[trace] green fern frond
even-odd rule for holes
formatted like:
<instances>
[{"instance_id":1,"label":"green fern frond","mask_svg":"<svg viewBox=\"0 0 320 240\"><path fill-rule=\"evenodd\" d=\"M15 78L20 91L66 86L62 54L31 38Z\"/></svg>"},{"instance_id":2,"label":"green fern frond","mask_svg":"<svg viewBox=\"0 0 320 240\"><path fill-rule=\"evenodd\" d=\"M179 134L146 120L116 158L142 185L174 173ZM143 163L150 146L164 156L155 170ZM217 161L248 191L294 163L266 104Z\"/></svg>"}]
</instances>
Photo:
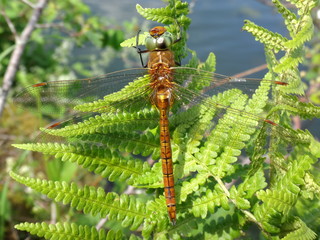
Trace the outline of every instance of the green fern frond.
<instances>
[{"instance_id":1,"label":"green fern frond","mask_svg":"<svg viewBox=\"0 0 320 240\"><path fill-rule=\"evenodd\" d=\"M84 240L93 240L91 239L101 240L125 239L121 232L122 231L118 231L110 230L106 232L102 229L98 230L94 227L90 227L86 225L78 225L74 223L70 224L71 223L61 223L59 222L55 224L48 224L44 222L40 223L29 223L25 222L27 223L22 223L14 226L16 229L29 232L40 237L44 237L46 239L61 239Z\"/></svg>"},{"instance_id":2,"label":"green fern frond","mask_svg":"<svg viewBox=\"0 0 320 240\"><path fill-rule=\"evenodd\" d=\"M134 179L146 172L150 171L150 166L146 163L128 156L125 160L117 151L112 151L107 148L89 144L69 144L69 145L54 143L35 143L33 144L18 144L14 146L22 149L40 152L44 154L54 155L57 158L61 158L62 161L67 161L74 162L90 171L100 175L110 181L120 180L121 181L127 181L128 184L133 184Z\"/></svg>"},{"instance_id":3,"label":"green fern frond","mask_svg":"<svg viewBox=\"0 0 320 240\"><path fill-rule=\"evenodd\" d=\"M262 113L267 101L271 86L270 87L270 82L266 81L262 81L259 87L255 92L251 99L250 98L246 107L246 111L251 113L254 114L258 115ZM270 75L266 75L266 79L268 79L268 76Z\"/></svg>"},{"instance_id":4,"label":"green fern frond","mask_svg":"<svg viewBox=\"0 0 320 240\"><path fill-rule=\"evenodd\" d=\"M266 62L268 66L268 69L272 69L276 64L277 66L278 61L276 57L276 55L273 51L273 50L266 47L264 47L264 50L266 58ZM271 72L270 72L268 73L267 73L265 78L267 79L271 79L278 80L276 75Z\"/></svg>"},{"instance_id":5,"label":"green fern frond","mask_svg":"<svg viewBox=\"0 0 320 240\"><path fill-rule=\"evenodd\" d=\"M300 28L297 34L290 40L284 43L284 46L290 49L300 48L304 42L310 40L313 34L313 25L312 18L309 16L303 16L300 20L299 18L300 27L299 25Z\"/></svg>"},{"instance_id":6,"label":"green fern frond","mask_svg":"<svg viewBox=\"0 0 320 240\"><path fill-rule=\"evenodd\" d=\"M279 233L280 231L281 222L282 214L286 214L287 215L295 203L296 199L295 195L291 193L288 193L284 191L271 191L268 189L265 191L261 191L257 193L258 198L262 200L265 203L261 205L256 209L254 214L256 217L262 224L264 228L267 232L274 233Z\"/></svg>"},{"instance_id":7,"label":"green fern frond","mask_svg":"<svg viewBox=\"0 0 320 240\"><path fill-rule=\"evenodd\" d=\"M297 114L304 119L311 119L315 117L320 118L320 108L315 106L312 104L299 101L298 97L296 96L285 95L282 98L281 104L280 104L273 109L277 110L281 110L279 109L290 111L293 115L297 115Z\"/></svg>"},{"instance_id":8,"label":"green fern frond","mask_svg":"<svg viewBox=\"0 0 320 240\"><path fill-rule=\"evenodd\" d=\"M134 113L119 112L112 114L103 114L92 117L76 124L66 126L60 129L55 129L41 128L41 130L47 134L56 136L65 137L76 137L81 135L88 134L97 133L106 134L114 132L126 132L134 130L137 131L143 131L149 128L150 129L157 127L157 121L156 121L159 117L159 113L155 109L151 108L152 109L143 109Z\"/></svg>"},{"instance_id":9,"label":"green fern frond","mask_svg":"<svg viewBox=\"0 0 320 240\"><path fill-rule=\"evenodd\" d=\"M212 52L210 52L205 62L204 63L199 65L199 67L202 71L203 70L211 72L215 72L216 66L216 57L214 53Z\"/></svg>"},{"instance_id":10,"label":"green fern frond","mask_svg":"<svg viewBox=\"0 0 320 240\"><path fill-rule=\"evenodd\" d=\"M316 239L317 235L317 234L310 229L302 220L296 217L290 221L286 223L282 229L282 231L288 233L280 240L297 240L295 239L304 240L311 240Z\"/></svg>"},{"instance_id":11,"label":"green fern frond","mask_svg":"<svg viewBox=\"0 0 320 240\"><path fill-rule=\"evenodd\" d=\"M195 52L192 52L192 57L189 62L185 66L200 69L206 71L208 71L208 76L207 78L197 79L193 81L191 81L188 85L188 89L190 89L194 91L200 91L204 89L205 87L209 86L211 78L210 75L211 72L215 72L216 63L216 59L215 54L211 52L204 63L201 63L197 56Z\"/></svg>"},{"instance_id":12,"label":"green fern frond","mask_svg":"<svg viewBox=\"0 0 320 240\"><path fill-rule=\"evenodd\" d=\"M312 229L319 235L319 231L318 231L320 223L320 217L319 219L320 213L320 203L318 199L306 199L300 198L295 207L294 211L296 214L308 227Z\"/></svg>"},{"instance_id":13,"label":"green fern frond","mask_svg":"<svg viewBox=\"0 0 320 240\"><path fill-rule=\"evenodd\" d=\"M163 186L163 182L162 170L162 166L160 162L156 162L152 167L151 171L148 171L143 173L135 178L135 182L134 186L137 187L147 187L152 189L153 188L162 188Z\"/></svg>"},{"instance_id":14,"label":"green fern frond","mask_svg":"<svg viewBox=\"0 0 320 240\"><path fill-rule=\"evenodd\" d=\"M272 189L262 190L257 193L257 197L264 203L255 207L255 215L257 219L261 222L267 232L276 233L280 232L281 226L281 222L286 221L289 216L289 212L291 211L295 204L299 195L301 187L304 183L304 177L307 171L311 168L311 163L314 161L307 156L301 156L299 161L293 161L288 168L288 169L284 176L278 179Z\"/></svg>"},{"instance_id":15,"label":"green fern frond","mask_svg":"<svg viewBox=\"0 0 320 240\"><path fill-rule=\"evenodd\" d=\"M263 172L261 168L259 172L258 170L253 176L247 175L243 182L237 186L237 192L239 196L244 197L247 199L249 199L258 191L266 187L267 185L265 177Z\"/></svg>"},{"instance_id":16,"label":"green fern frond","mask_svg":"<svg viewBox=\"0 0 320 240\"><path fill-rule=\"evenodd\" d=\"M239 209L249 209L250 207L251 206L249 201L245 198L242 196L246 193L242 192L238 192L237 188L234 186L232 186L229 192L230 192L230 197L233 201L233 202L237 207Z\"/></svg>"},{"instance_id":17,"label":"green fern frond","mask_svg":"<svg viewBox=\"0 0 320 240\"><path fill-rule=\"evenodd\" d=\"M181 188L179 188L180 196L180 201L184 202L190 193L197 192L200 186L204 185L204 184L209 176L209 174L199 173L189 181L184 181Z\"/></svg>"},{"instance_id":18,"label":"green fern frond","mask_svg":"<svg viewBox=\"0 0 320 240\"><path fill-rule=\"evenodd\" d=\"M158 159L160 155L159 144L159 137L155 135L148 131L144 134L132 133L121 133L123 132L115 133L111 133L103 134L99 133L83 135L79 136L78 139L85 142L87 141L95 143L99 143L104 144L107 148L119 150L120 152L124 152L131 153L135 155L150 156L154 159Z\"/></svg>"},{"instance_id":19,"label":"green fern frond","mask_svg":"<svg viewBox=\"0 0 320 240\"><path fill-rule=\"evenodd\" d=\"M215 129L211 132L205 145L205 147L200 148L200 152L197 156L206 159L206 164L210 164L210 171L215 175L213 176L222 177L228 173L232 173L234 170L231 164L236 161L241 152L240 150L245 146L245 142L249 140L251 135L256 131L255 127L257 122L245 116L234 116L234 114L231 110L229 117L228 115L219 121L219 123ZM214 98L222 98L217 101L224 105L229 105L226 100L234 102L231 108L243 110L244 108L248 111L254 114L260 114L266 103L265 99L267 96L270 85L266 82L261 84L261 87L256 91L251 100L247 101L246 96L235 95L232 91L223 93L223 95L219 94ZM217 143L220 143L220 145L225 146L220 156L214 160L208 156L205 152L212 156L214 156L219 153ZM233 126L234 120L238 123L236 128L226 126ZM214 149L217 153L212 153Z\"/></svg>"},{"instance_id":20,"label":"green fern frond","mask_svg":"<svg viewBox=\"0 0 320 240\"><path fill-rule=\"evenodd\" d=\"M311 156L314 156L316 158L320 158L320 142L316 140L313 137L310 144L309 152L313 155Z\"/></svg>"},{"instance_id":21,"label":"green fern frond","mask_svg":"<svg viewBox=\"0 0 320 240\"><path fill-rule=\"evenodd\" d=\"M309 14L312 9L313 8L319 4L318 0L288 0L289 2L293 4L299 9L298 12L299 15Z\"/></svg>"},{"instance_id":22,"label":"green fern frond","mask_svg":"<svg viewBox=\"0 0 320 240\"><path fill-rule=\"evenodd\" d=\"M272 1L274 5L277 9L280 14L282 14L283 18L284 18L284 22L286 26L290 33L290 34L292 38L295 34L295 31L297 23L297 17L294 13L289 10L278 0L272 0Z\"/></svg>"},{"instance_id":23,"label":"green fern frond","mask_svg":"<svg viewBox=\"0 0 320 240\"><path fill-rule=\"evenodd\" d=\"M284 87L279 87L278 90L283 93L289 94L304 95L305 87L301 79L299 71L295 68L289 67L291 68L284 69L286 68L280 69L284 71L280 73L279 74L279 79L289 84L290 85L288 85ZM275 73L276 72L278 71L278 65L273 68ZM286 65L280 64L279 63L280 67L279 68L281 68ZM286 96L283 94L282 94L282 95Z\"/></svg>"},{"instance_id":24,"label":"green fern frond","mask_svg":"<svg viewBox=\"0 0 320 240\"><path fill-rule=\"evenodd\" d=\"M152 233L155 229L159 232L165 230L169 223L168 221L167 214L167 210L165 202L165 198L162 196L157 197L154 201L150 201L147 203L146 210L148 216L146 218L142 232L142 236L147 239L149 238Z\"/></svg>"},{"instance_id":25,"label":"green fern frond","mask_svg":"<svg viewBox=\"0 0 320 240\"><path fill-rule=\"evenodd\" d=\"M245 20L244 25L242 29L247 31L249 32L255 37L256 41L259 41L264 44L267 48L274 49L275 52L286 50L286 48L285 43L289 40L279 34L271 32L271 31L259 26L252 22L248 20Z\"/></svg>"},{"instance_id":26,"label":"green fern frond","mask_svg":"<svg viewBox=\"0 0 320 240\"><path fill-rule=\"evenodd\" d=\"M164 8L160 8L156 9L157 8L145 8L141 7L138 3L136 6L138 13L148 20L156 21L160 23L166 24L170 24L174 23L177 18L182 15L187 15L189 12L188 7L188 3L185 2L183 3L177 0L177 4L175 6L169 5L168 6Z\"/></svg>"},{"instance_id":27,"label":"green fern frond","mask_svg":"<svg viewBox=\"0 0 320 240\"><path fill-rule=\"evenodd\" d=\"M171 230L168 231L170 239L178 238L178 240L180 236L185 236L185 239L189 239L186 237L193 238L194 234L192 234L196 231L201 229L200 225L201 223L201 221L197 221L199 220L190 214L185 214L183 219L181 219L181 224L180 224L175 227L176 231L177 232L169 231Z\"/></svg>"},{"instance_id":28,"label":"green fern frond","mask_svg":"<svg viewBox=\"0 0 320 240\"><path fill-rule=\"evenodd\" d=\"M273 70L277 73L279 73L284 71L287 69L289 69L297 67L299 63L300 63L303 61L303 57L302 53L303 49L300 47L293 50L288 54L282 58L281 57L280 62Z\"/></svg>"},{"instance_id":29,"label":"green fern frond","mask_svg":"<svg viewBox=\"0 0 320 240\"><path fill-rule=\"evenodd\" d=\"M53 143L43 144L39 143L31 144L14 144L12 145L18 148L41 152L44 154L54 155L60 151L66 151L67 148L71 148L69 153L74 153L85 154L85 156L89 156L87 154L95 153L95 151L99 151L97 157L104 157L105 155L104 150L109 154L109 150L119 150L120 152L124 152L133 153L134 155L138 155L147 156L151 155L153 159L158 159L160 154L158 144L159 138L150 132L146 132L144 135L133 133L114 133L102 134L98 133L92 134L81 135L77 138L84 144L79 143L79 145L73 144L75 146L69 145L65 145L57 143ZM78 145L81 149L87 147L88 147L88 151L79 152ZM97 144L99 145L104 144L103 148L99 147L97 149ZM85 142L91 142L89 144ZM108 148L105 150L103 149Z\"/></svg>"},{"instance_id":30,"label":"green fern frond","mask_svg":"<svg viewBox=\"0 0 320 240\"><path fill-rule=\"evenodd\" d=\"M314 198L314 194L319 200L320 198L320 186L317 182L312 175L307 173L305 176L304 180L305 182L305 188L303 192L304 198L308 198L312 199Z\"/></svg>"},{"instance_id":31,"label":"green fern frond","mask_svg":"<svg viewBox=\"0 0 320 240\"><path fill-rule=\"evenodd\" d=\"M122 102L129 97L132 99L138 99L144 96L148 96L149 93L148 88L150 81L150 75L146 75L137 79L129 83L125 86L119 91L107 95L102 99L95 101L78 105L73 109L85 112L109 112L107 113L113 112L117 112L119 107L125 108L123 110L130 113L128 107L133 108L131 107L135 105L124 105L126 104L117 105L118 102ZM137 109L141 108L141 104L137 108ZM147 74L147 70L144 71ZM137 69L140 70L142 69Z\"/></svg>"},{"instance_id":32,"label":"green fern frond","mask_svg":"<svg viewBox=\"0 0 320 240\"><path fill-rule=\"evenodd\" d=\"M267 134L266 126L263 126L260 132L257 137L254 141L253 149L249 148L247 150L248 153L251 157L251 161L250 168L248 172L248 176L252 176L263 168L263 163L265 162L266 158L264 155L266 154L267 150L265 146L267 142L267 137L266 132ZM251 146L253 144L249 143L250 147Z\"/></svg>"},{"instance_id":33,"label":"green fern frond","mask_svg":"<svg viewBox=\"0 0 320 240\"><path fill-rule=\"evenodd\" d=\"M149 218L146 219L142 233L143 238L148 240L151 236L155 239L179 239L181 235L185 238L188 236L193 237L190 231L199 229L199 226L195 218L191 215L187 213L183 213L184 217L178 219L179 223L172 228L168 228L170 225L167 218L163 218L163 214L166 215L166 208L163 207L165 200L163 196L161 196L153 201L148 202L147 207L149 214L150 212ZM150 234L154 231L158 232L153 235Z\"/></svg>"},{"instance_id":34,"label":"green fern frond","mask_svg":"<svg viewBox=\"0 0 320 240\"><path fill-rule=\"evenodd\" d=\"M177 140L177 143L182 142L183 142L184 136L192 126L198 122L199 122L199 119L204 118L205 113L206 115L206 110L207 108L202 105L194 105L187 110L189 111L185 111L179 112L175 114L170 117L170 123L173 128L174 128L174 132L173 135L177 134L176 135L175 140Z\"/></svg>"},{"instance_id":35,"label":"green fern frond","mask_svg":"<svg viewBox=\"0 0 320 240\"><path fill-rule=\"evenodd\" d=\"M137 36L138 38L138 45L143 45L145 44L145 40L146 38L149 34L149 32L144 32L139 34L137 34L139 35L128 39L127 39L120 43L120 46L123 47L130 47L128 48L135 47L137 44Z\"/></svg>"},{"instance_id":36,"label":"green fern frond","mask_svg":"<svg viewBox=\"0 0 320 240\"><path fill-rule=\"evenodd\" d=\"M226 210L230 209L228 202L228 198L227 198L225 193L221 188L219 185L215 185L214 190L207 189L206 193L202 196L193 200L192 206L191 210L195 217L199 217L204 218L207 216L208 211L212 213L216 212L215 211L215 208L220 206Z\"/></svg>"},{"instance_id":37,"label":"green fern frond","mask_svg":"<svg viewBox=\"0 0 320 240\"><path fill-rule=\"evenodd\" d=\"M280 189L284 189L288 190L292 193L294 194L298 194L300 190L299 186L304 184L304 178L307 171L311 169L311 165L314 161L313 159L306 155L302 155L304 156L298 156L300 157L299 162L297 161L293 161L288 167L288 169L285 175L279 179L278 180L274 187Z\"/></svg>"},{"instance_id":38,"label":"green fern frond","mask_svg":"<svg viewBox=\"0 0 320 240\"><path fill-rule=\"evenodd\" d=\"M135 196L124 194L119 196L118 194L111 192L107 193L101 188L96 188L87 186L80 188L73 183L69 184L65 182L40 180L27 177L23 177L12 172L11 171L10 176L17 181L27 186L48 196L48 197L64 204L71 204L72 207L83 211L87 214L97 215L99 214L102 218L107 216L110 218L121 222L123 227L130 227L131 231L137 229L142 223L146 215L146 211L145 204L133 197Z\"/></svg>"},{"instance_id":39,"label":"green fern frond","mask_svg":"<svg viewBox=\"0 0 320 240\"><path fill-rule=\"evenodd\" d=\"M242 231L241 226L243 226L245 222L244 217L239 214L235 212L233 212L231 216L231 213L225 216L218 216L214 218L204 226L203 231L203 232L199 234L199 236L195 235L194 239L201 239L203 235L205 240L206 239L237 239L241 238L242 234Z\"/></svg>"}]
</instances>

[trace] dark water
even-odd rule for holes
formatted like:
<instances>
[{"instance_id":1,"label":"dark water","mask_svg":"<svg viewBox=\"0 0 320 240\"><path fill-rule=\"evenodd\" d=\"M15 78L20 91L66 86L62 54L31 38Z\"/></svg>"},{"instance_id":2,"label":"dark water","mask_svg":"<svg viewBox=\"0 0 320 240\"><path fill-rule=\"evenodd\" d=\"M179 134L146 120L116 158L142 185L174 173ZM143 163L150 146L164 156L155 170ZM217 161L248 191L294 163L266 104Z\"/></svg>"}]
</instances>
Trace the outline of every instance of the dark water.
<instances>
[{"instance_id":1,"label":"dark water","mask_svg":"<svg viewBox=\"0 0 320 240\"><path fill-rule=\"evenodd\" d=\"M191 14L192 22L189 31L188 47L197 52L199 57L203 62L207 57L210 52L215 52L217 59L217 72L228 75L232 75L265 63L263 45L255 41L251 34L241 31L244 19L248 19L260 25L282 34L287 34L280 15L276 13L272 7L264 5L256 0L199 0L197 1L187 1L193 5ZM90 0L86 0L87 4L91 6L93 12L98 16L105 17L119 21L131 21L135 16L142 27L144 19L136 12L135 6L137 2L143 7L162 7L166 5L160 1L141 0L136 2L131 0L112 1ZM263 77L263 72L254 76ZM145 31L149 30L141 28Z\"/></svg>"}]
</instances>

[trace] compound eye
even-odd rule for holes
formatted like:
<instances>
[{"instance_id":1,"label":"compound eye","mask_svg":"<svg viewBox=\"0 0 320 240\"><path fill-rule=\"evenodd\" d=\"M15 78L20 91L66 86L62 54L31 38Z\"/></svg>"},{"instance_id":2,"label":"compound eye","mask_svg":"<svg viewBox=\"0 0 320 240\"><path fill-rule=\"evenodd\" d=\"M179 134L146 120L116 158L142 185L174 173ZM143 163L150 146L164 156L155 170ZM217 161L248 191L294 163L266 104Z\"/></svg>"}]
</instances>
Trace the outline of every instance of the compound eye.
<instances>
[{"instance_id":1,"label":"compound eye","mask_svg":"<svg viewBox=\"0 0 320 240\"><path fill-rule=\"evenodd\" d=\"M156 39L149 35L149 36L146 37L145 41L145 45L147 49L151 51L156 49L157 43L157 39Z\"/></svg>"},{"instance_id":2,"label":"compound eye","mask_svg":"<svg viewBox=\"0 0 320 240\"><path fill-rule=\"evenodd\" d=\"M146 48L149 50L164 50L170 48L173 43L173 38L172 34L168 32L165 32L160 35L150 35L146 37Z\"/></svg>"},{"instance_id":3,"label":"compound eye","mask_svg":"<svg viewBox=\"0 0 320 240\"><path fill-rule=\"evenodd\" d=\"M167 32L166 32L158 39L157 43L157 47L160 49L167 49L171 47L173 43L173 37L171 33Z\"/></svg>"}]
</instances>

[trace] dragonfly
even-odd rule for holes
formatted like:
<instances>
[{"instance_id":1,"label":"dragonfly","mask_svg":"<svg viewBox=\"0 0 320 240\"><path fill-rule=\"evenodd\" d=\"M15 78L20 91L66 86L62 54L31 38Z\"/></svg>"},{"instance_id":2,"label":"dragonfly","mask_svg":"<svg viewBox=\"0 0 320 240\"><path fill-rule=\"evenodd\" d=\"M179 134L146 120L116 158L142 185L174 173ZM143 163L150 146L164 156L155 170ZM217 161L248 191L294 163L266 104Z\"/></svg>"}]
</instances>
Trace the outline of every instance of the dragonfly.
<instances>
[{"instance_id":1,"label":"dragonfly","mask_svg":"<svg viewBox=\"0 0 320 240\"><path fill-rule=\"evenodd\" d=\"M73 80L63 80L38 83L28 87L18 94L15 101L33 107L37 107L43 110L48 110L47 105L54 103L58 105L65 105L70 109L74 108L75 112L67 119L53 123L44 129L44 134L67 128L72 125L100 115L126 111L136 104L155 109L158 113L158 132L160 140L160 159L162 166L163 184L167 210L170 221L175 224L177 217L175 186L170 129L170 117L175 106L186 111L192 107L200 104L206 107L206 112L212 113L212 122L216 123L223 118L228 118L232 121L237 121L237 115L248 120L248 124L252 125L256 130L266 125L281 133L283 127L270 120L241 109L234 108L220 103L212 97L221 92L237 89L240 91L234 93L236 99L244 94L252 96L263 81L271 86L287 86L285 82L270 80L231 77L196 68L180 66L176 63L172 47L179 39L175 40L174 36L162 26L158 26L151 29L145 40L146 51L138 49L138 54L148 53L148 62L146 67L126 69L109 73L104 75L89 78ZM202 90L194 90L189 87L203 82ZM51 111L60 111L56 108ZM239 122L239 125L247 123ZM50 141L50 137L45 140Z\"/></svg>"}]
</instances>

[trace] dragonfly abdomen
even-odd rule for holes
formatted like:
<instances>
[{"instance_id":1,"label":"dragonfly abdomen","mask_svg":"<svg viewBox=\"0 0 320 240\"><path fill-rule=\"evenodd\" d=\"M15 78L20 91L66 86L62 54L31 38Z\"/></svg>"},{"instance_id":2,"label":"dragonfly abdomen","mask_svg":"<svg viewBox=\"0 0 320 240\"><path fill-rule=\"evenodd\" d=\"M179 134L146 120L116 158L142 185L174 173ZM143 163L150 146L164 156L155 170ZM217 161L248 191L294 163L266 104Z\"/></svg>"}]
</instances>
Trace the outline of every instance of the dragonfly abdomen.
<instances>
[{"instance_id":1,"label":"dragonfly abdomen","mask_svg":"<svg viewBox=\"0 0 320 240\"><path fill-rule=\"evenodd\" d=\"M172 153L170 139L169 125L168 116L168 108L160 108L160 136L161 156L163 176L164 188L167 208L170 219L174 224L176 220L176 205L174 185L173 167L172 158Z\"/></svg>"},{"instance_id":2,"label":"dragonfly abdomen","mask_svg":"<svg viewBox=\"0 0 320 240\"><path fill-rule=\"evenodd\" d=\"M164 186L164 190L166 201L167 208L169 217L172 223L174 224L176 220L176 205L174 185L172 154L170 138L169 125L169 120L168 118L169 110L174 100L172 96L171 90L173 90L166 85L171 85L163 83L167 81L161 81L154 84L155 88L151 97L152 104L156 106L159 111L160 115L160 154L162 165L163 178Z\"/></svg>"}]
</instances>

